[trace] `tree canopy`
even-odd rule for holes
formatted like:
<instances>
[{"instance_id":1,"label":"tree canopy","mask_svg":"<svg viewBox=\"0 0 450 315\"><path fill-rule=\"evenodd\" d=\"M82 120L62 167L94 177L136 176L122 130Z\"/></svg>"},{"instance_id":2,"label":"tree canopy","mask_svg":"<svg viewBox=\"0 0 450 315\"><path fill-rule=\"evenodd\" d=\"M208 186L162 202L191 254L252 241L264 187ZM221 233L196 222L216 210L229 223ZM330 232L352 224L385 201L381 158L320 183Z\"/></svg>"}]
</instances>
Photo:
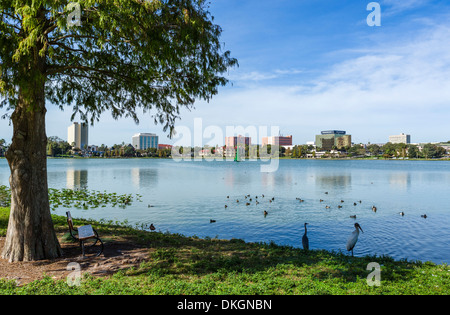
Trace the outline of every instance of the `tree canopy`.
<instances>
[{"instance_id":1,"label":"tree canopy","mask_svg":"<svg viewBox=\"0 0 450 315\"><path fill-rule=\"evenodd\" d=\"M220 38L221 28L213 23L213 19L204 0L80 0L76 2L80 5L80 25L71 25L70 14L76 13L70 1L44 0L1 0L0 5L0 93L3 97L0 106L13 109L18 101L19 87L25 88L25 83L42 76L46 77L45 98L62 109L68 105L72 105L73 117L78 113L83 120L94 122L104 111L110 111L114 117L131 117L137 122L136 108L142 108L144 112L151 110L155 122L163 123L165 128L172 127L181 107L192 107L196 98L208 100L218 92L218 87L229 82L222 75L228 68L237 64L236 59L230 57L230 51L222 52ZM26 70L37 54L45 59L40 72Z\"/></svg>"}]
</instances>

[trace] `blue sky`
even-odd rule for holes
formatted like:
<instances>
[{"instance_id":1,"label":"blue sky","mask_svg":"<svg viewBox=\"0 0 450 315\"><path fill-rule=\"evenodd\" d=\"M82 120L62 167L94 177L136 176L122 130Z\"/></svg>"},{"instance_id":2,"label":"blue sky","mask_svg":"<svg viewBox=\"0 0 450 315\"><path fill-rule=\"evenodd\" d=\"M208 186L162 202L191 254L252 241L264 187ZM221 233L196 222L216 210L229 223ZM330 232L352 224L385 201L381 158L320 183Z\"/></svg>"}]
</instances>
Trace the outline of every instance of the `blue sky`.
<instances>
[{"instance_id":1,"label":"blue sky","mask_svg":"<svg viewBox=\"0 0 450 315\"><path fill-rule=\"evenodd\" d=\"M203 127L216 125L225 131L226 126L278 126L282 134L293 134L294 144L302 144L312 140L322 130L335 129L346 130L356 143L386 143L390 134L410 133L412 142L450 141L450 3L446 0L380 0L381 12L381 26L369 27L365 21L370 12L366 10L369 0L212 0L210 11L223 30L222 39L226 47L239 61L240 67L229 71L228 76L232 84L219 90L219 94L208 103L201 101L197 102L193 111L183 110L178 125L193 128L194 118L202 118ZM131 136L137 132L153 132L160 135L160 143L173 143L177 141L168 139L161 126L155 125L149 114L139 116L141 123L137 125L130 119L113 120L106 112L100 122L90 129L90 144L131 142ZM70 106L64 113L48 105L47 124L47 136L57 135L66 140L70 120ZM6 121L1 121L0 137L10 141L12 128Z\"/></svg>"}]
</instances>

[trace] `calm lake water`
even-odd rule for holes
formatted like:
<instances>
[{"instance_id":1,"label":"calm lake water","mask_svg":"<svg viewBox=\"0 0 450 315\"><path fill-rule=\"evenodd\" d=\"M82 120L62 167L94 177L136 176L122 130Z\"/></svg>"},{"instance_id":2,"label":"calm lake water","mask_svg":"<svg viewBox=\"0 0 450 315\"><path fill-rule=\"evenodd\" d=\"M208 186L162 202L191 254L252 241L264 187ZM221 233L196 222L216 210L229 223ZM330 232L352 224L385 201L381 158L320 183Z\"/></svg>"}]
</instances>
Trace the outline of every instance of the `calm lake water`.
<instances>
[{"instance_id":1,"label":"calm lake water","mask_svg":"<svg viewBox=\"0 0 450 315\"><path fill-rule=\"evenodd\" d=\"M72 215L76 217L124 221L134 224L154 225L159 231L227 239L238 238L252 242L270 242L301 247L301 238L304 231L303 224L307 221L311 249L323 249L346 252L345 245L348 237L354 229L353 224L358 221L364 231L354 250L355 256L370 254L389 255L395 258L450 263L450 163L445 161L412 161L280 160L278 171L271 173L261 173L260 168L261 162L181 161L149 159L49 159L48 164L49 188L84 188L109 192L142 194L142 202L135 202L127 208L110 207L85 210L71 209ZM5 159L0 159L0 184L8 185L9 168ZM65 214L66 208L60 208L54 213ZM376 213L372 211L373 204L378 208ZM253 200L244 199L249 194ZM267 216L262 215L264 210L268 212ZM358 216L355 221L350 215ZM304 202L295 199L300 197Z\"/></svg>"}]
</instances>

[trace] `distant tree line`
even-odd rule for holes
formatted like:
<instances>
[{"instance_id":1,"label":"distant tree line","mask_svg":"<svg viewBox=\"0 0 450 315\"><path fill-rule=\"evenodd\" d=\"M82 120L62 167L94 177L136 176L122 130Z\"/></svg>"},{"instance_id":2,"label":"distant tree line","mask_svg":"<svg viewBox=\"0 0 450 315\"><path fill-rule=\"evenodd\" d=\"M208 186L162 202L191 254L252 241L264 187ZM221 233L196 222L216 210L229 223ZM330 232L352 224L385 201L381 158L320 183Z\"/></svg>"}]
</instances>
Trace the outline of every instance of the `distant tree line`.
<instances>
[{"instance_id":1,"label":"distant tree line","mask_svg":"<svg viewBox=\"0 0 450 315\"><path fill-rule=\"evenodd\" d=\"M423 158L428 159L437 158L441 158L445 156L446 150L441 146L429 143L424 145L421 150L418 145L406 144L403 143L395 144L389 142L381 146L376 144L370 144L365 147L361 144L357 144L350 147L339 148L333 147L340 157L350 157L375 156L385 158ZM90 152L90 156L115 157L153 157L166 158L171 157L172 150L167 148L163 149L152 148L148 148L144 150L137 150L130 144L115 144L110 147L103 144L94 151ZM74 154L78 154L81 150L74 147L65 141L56 136L48 137L47 144L47 156L65 156ZM296 145L291 148L279 147L279 157L304 158L310 156L315 157L316 153L316 148L312 145ZM261 145L245 145L245 158L254 157L260 158ZM212 156L215 154L216 147L189 147L192 156L201 150L205 149L210 150ZM7 148L6 141L0 138L0 156L3 156ZM264 153L271 154L272 148L270 144L263 148ZM181 154L190 154L182 151L188 149L181 147L177 150ZM332 155L328 153L323 156L328 157ZM224 146L223 148L224 156L226 151Z\"/></svg>"},{"instance_id":2,"label":"distant tree line","mask_svg":"<svg viewBox=\"0 0 450 315\"><path fill-rule=\"evenodd\" d=\"M424 145L421 150L418 145L406 144L403 143L395 144L389 142L381 146L376 144L370 144L365 147L363 144L357 144L350 147L344 147L339 149L335 147L332 148L342 157L375 156L386 158L424 158L428 159L435 158L443 158L446 154L446 150L441 146L429 143ZM309 145L295 145L292 150L287 149L282 152L280 150L280 156L289 156L293 158L302 158L311 155L314 157L316 152L313 146ZM330 156L329 151L328 154L323 155L326 157Z\"/></svg>"},{"instance_id":3,"label":"distant tree line","mask_svg":"<svg viewBox=\"0 0 450 315\"><path fill-rule=\"evenodd\" d=\"M67 142L63 140L56 136L51 136L47 138L47 156L53 156L51 157L69 155L71 154L72 146Z\"/></svg>"},{"instance_id":4,"label":"distant tree line","mask_svg":"<svg viewBox=\"0 0 450 315\"><path fill-rule=\"evenodd\" d=\"M421 151L418 145L406 144L403 143L395 144L389 142L382 146L381 147L375 144L369 145L367 148L369 152L373 155L377 156L381 156L385 158L399 157L406 158L424 158L428 159L433 158L441 158L445 156L446 150L442 147L432 143L424 144Z\"/></svg>"}]
</instances>

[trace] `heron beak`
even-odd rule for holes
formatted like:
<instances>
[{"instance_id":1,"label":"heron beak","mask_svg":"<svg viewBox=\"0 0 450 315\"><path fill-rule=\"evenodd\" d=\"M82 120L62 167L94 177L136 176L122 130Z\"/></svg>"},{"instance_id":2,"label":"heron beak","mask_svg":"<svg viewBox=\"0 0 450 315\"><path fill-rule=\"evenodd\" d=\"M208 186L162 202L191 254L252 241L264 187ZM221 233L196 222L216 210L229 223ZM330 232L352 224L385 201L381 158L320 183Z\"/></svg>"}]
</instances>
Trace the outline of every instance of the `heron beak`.
<instances>
[{"instance_id":1,"label":"heron beak","mask_svg":"<svg viewBox=\"0 0 450 315\"><path fill-rule=\"evenodd\" d=\"M360 229L362 233L364 233L361 227L358 225L359 230Z\"/></svg>"}]
</instances>

